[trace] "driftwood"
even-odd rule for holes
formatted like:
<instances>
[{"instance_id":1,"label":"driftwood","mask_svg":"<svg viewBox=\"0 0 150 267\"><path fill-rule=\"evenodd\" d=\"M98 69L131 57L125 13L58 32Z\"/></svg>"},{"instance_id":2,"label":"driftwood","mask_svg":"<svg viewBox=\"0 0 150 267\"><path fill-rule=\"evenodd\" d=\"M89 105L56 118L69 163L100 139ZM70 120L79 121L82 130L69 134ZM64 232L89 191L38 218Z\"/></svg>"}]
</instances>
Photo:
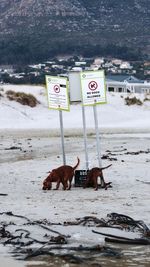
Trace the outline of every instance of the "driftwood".
<instances>
[{"instance_id":1,"label":"driftwood","mask_svg":"<svg viewBox=\"0 0 150 267\"><path fill-rule=\"evenodd\" d=\"M128 226L128 230L133 231L136 229L137 230L143 234L145 236L149 236L150 232L150 230L146 224L141 220L135 220L132 218L126 215L122 214L115 213L111 213L107 215L108 220L107 221L108 225L118 225L122 226L122 229L127 229Z\"/></svg>"},{"instance_id":2,"label":"driftwood","mask_svg":"<svg viewBox=\"0 0 150 267\"><path fill-rule=\"evenodd\" d=\"M123 230L134 231L136 230L140 232L144 235L146 236L150 235L150 230L145 223L141 220L135 220L127 215L115 213L110 213L109 215L108 213L106 219L100 219L94 216L86 216L82 218L77 218L76 221L70 222L64 222L64 225L79 225L88 226L105 227L122 229Z\"/></svg>"},{"instance_id":3,"label":"driftwood","mask_svg":"<svg viewBox=\"0 0 150 267\"><path fill-rule=\"evenodd\" d=\"M136 179L136 181L146 184L150 185L150 182L144 181L143 181Z\"/></svg>"},{"instance_id":4,"label":"driftwood","mask_svg":"<svg viewBox=\"0 0 150 267\"><path fill-rule=\"evenodd\" d=\"M20 147L12 146L8 148L4 148L4 150L22 150L22 148Z\"/></svg>"},{"instance_id":5,"label":"driftwood","mask_svg":"<svg viewBox=\"0 0 150 267\"><path fill-rule=\"evenodd\" d=\"M76 221L70 222L64 222L64 225L79 225L88 226L95 225L101 227L107 227L105 220L101 219L96 218L98 217L92 216L86 216L82 218L77 218Z\"/></svg>"},{"instance_id":6,"label":"driftwood","mask_svg":"<svg viewBox=\"0 0 150 267\"><path fill-rule=\"evenodd\" d=\"M125 240L120 238L121 239L115 238L105 238L106 243L107 242L116 243L125 244L132 245L130 244L139 245L150 245L150 242L148 240L144 239L140 238L142 239L129 239Z\"/></svg>"},{"instance_id":7,"label":"driftwood","mask_svg":"<svg viewBox=\"0 0 150 267\"><path fill-rule=\"evenodd\" d=\"M123 237L116 235L108 234L100 232L98 232L94 230L91 231L94 233L99 234L105 236L106 236L105 241L108 242L118 243L127 244L133 244L148 245L150 244L150 240L149 240L145 238L136 238L134 239Z\"/></svg>"},{"instance_id":8,"label":"driftwood","mask_svg":"<svg viewBox=\"0 0 150 267\"><path fill-rule=\"evenodd\" d=\"M44 225L43 225L41 221L40 222L36 221L32 221L25 216L14 214L11 212L4 212L0 213L0 215L6 214L5 215L16 217L18 218L25 219L27 221L26 226L27 224L32 225L36 225L46 230L59 235L60 236L66 237L67 236L63 235L57 231L54 230L49 228L50 227L48 227ZM50 224L53 225L55 224ZM45 221L44 222L45 224Z\"/></svg>"}]
</instances>

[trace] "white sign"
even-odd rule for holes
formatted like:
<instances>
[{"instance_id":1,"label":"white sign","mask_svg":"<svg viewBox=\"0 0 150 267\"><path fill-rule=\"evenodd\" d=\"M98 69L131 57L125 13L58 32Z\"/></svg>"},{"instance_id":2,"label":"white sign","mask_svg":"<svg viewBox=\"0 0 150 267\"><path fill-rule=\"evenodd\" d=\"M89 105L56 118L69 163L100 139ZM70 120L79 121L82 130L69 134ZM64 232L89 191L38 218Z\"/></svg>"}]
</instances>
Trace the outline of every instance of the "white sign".
<instances>
[{"instance_id":1,"label":"white sign","mask_svg":"<svg viewBox=\"0 0 150 267\"><path fill-rule=\"evenodd\" d=\"M81 78L81 85L82 97L82 101L83 105L92 105L106 103L106 88L105 84L104 71L84 71L86 72L81 72L80 76Z\"/></svg>"},{"instance_id":2,"label":"white sign","mask_svg":"<svg viewBox=\"0 0 150 267\"><path fill-rule=\"evenodd\" d=\"M46 76L46 82L48 101L48 107L51 109L62 110L69 111L70 106L69 105L68 88L67 78L62 77Z\"/></svg>"},{"instance_id":3,"label":"white sign","mask_svg":"<svg viewBox=\"0 0 150 267\"><path fill-rule=\"evenodd\" d=\"M71 102L75 101L73 102L79 101L81 102L82 101L81 92L81 87L80 72L78 71L70 71L68 77L69 75L69 86L70 100Z\"/></svg>"}]
</instances>

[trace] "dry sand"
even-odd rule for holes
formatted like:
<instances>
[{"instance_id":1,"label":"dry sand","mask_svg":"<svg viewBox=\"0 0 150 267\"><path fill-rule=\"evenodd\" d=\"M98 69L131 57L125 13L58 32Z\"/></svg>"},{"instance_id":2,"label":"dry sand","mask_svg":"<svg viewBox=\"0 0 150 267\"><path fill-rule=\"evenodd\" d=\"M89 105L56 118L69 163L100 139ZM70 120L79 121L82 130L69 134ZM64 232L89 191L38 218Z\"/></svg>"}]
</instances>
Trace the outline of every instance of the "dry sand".
<instances>
[{"instance_id":1,"label":"dry sand","mask_svg":"<svg viewBox=\"0 0 150 267\"><path fill-rule=\"evenodd\" d=\"M137 133L129 134L105 134L101 135L101 155L105 155L111 152L110 158L116 158L111 160L107 159L101 161L104 167L112 162L112 167L104 171L105 180L112 182L113 188L106 191L102 190L95 191L91 188L85 190L81 188L76 188L73 186L71 191L63 191L61 187L58 191L51 190L44 193L41 188L43 179L46 177L48 171L55 167L62 165L61 141L59 137L53 137L43 133L37 134L29 134L29 132L24 132L22 137L20 133L13 135L7 135L1 134L0 149L0 160L1 166L0 170L1 184L1 188L0 193L9 194L6 196L0 196L0 202L1 212L11 211L16 214L24 215L31 219L42 219L46 218L52 222L62 222L89 215L93 215L103 219L109 213L113 212L122 213L138 220L143 220L150 228L150 200L149 196L150 188L150 177L149 173L150 153L150 133L141 134ZM85 169L85 157L83 140L82 136L73 137L68 135L65 139L65 148L67 164L71 165L75 165L77 156L79 156L81 161L79 169ZM143 253L139 252L135 246L135 250L129 248L124 252L131 259L131 266L148 266L150 262L146 255L150 252L150 248L142 248ZM98 165L97 157L96 144L95 136L91 135L88 138L88 146L89 166L93 167ZM78 229L73 231L73 241L79 243L93 243L98 238L89 234L85 239L85 235ZM3 266L11 266L19 267L21 263L15 265L5 258L5 264L3 259ZM103 243L102 236L98 241ZM136 265L139 260L140 265ZM130 266L129 262L126 266ZM133 152L139 152L134 154Z\"/></svg>"}]
</instances>

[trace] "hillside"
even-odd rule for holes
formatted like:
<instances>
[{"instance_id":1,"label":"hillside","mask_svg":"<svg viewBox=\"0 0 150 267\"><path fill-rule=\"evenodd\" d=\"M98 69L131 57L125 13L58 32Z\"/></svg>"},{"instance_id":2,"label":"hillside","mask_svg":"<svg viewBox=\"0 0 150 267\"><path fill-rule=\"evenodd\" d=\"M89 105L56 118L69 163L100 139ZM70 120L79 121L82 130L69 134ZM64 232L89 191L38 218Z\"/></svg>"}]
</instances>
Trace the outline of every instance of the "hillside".
<instances>
[{"instance_id":1,"label":"hillside","mask_svg":"<svg viewBox=\"0 0 150 267\"><path fill-rule=\"evenodd\" d=\"M11 85L3 85L0 90L0 110L1 118L0 123L0 131L4 131L5 135L11 131L15 130L16 131L28 129L44 131L46 130L50 134L58 134L60 130L59 115L58 111L48 109L46 90L43 86ZM129 106L125 105L125 98L128 94L112 93L107 93L107 104L97 106L97 111L99 123L100 131L109 133L142 132L150 132L150 124L149 120L150 112L150 101L143 101L146 96L142 94L136 95L137 98L142 100L143 105L139 106L137 105L133 105ZM73 135L79 134L82 136L83 132L82 111L81 104L73 104L70 108L70 112L63 112L63 116L64 126L65 132L69 132ZM38 101L37 107L30 107L16 102L8 100L6 93L9 89L13 91L29 93L35 96ZM94 116L92 107L85 107L86 119L86 123L88 131L92 133L95 131ZM147 94L147 100L149 97Z\"/></svg>"},{"instance_id":2,"label":"hillside","mask_svg":"<svg viewBox=\"0 0 150 267\"><path fill-rule=\"evenodd\" d=\"M110 0L66 0L62 1L58 0L8 0L0 0L0 63L25 63L42 60L60 54L77 53L91 56L97 54L118 55L135 59L149 54L150 49L149 38L150 29L149 20L149 0L122 0L118 1Z\"/></svg>"}]
</instances>

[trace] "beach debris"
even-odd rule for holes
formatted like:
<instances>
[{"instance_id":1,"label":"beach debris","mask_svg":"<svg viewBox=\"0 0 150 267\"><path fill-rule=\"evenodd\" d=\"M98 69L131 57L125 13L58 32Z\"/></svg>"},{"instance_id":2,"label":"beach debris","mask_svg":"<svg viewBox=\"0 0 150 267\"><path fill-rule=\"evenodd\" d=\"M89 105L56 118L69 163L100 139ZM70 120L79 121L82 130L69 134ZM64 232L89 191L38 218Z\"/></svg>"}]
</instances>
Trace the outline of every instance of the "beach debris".
<instances>
[{"instance_id":1,"label":"beach debris","mask_svg":"<svg viewBox=\"0 0 150 267\"><path fill-rule=\"evenodd\" d=\"M118 243L127 244L144 245L150 245L150 240L149 240L146 238L129 238L121 236L109 234L100 232L93 230L91 231L94 233L99 234L105 236L106 236L105 239L106 242Z\"/></svg>"},{"instance_id":2,"label":"beach debris","mask_svg":"<svg viewBox=\"0 0 150 267\"><path fill-rule=\"evenodd\" d=\"M146 181L142 181L138 179L136 179L136 181L146 184L150 185L150 182Z\"/></svg>"},{"instance_id":3,"label":"beach debris","mask_svg":"<svg viewBox=\"0 0 150 267\"><path fill-rule=\"evenodd\" d=\"M124 149L109 151L111 150L107 150L105 151L106 153L102 155L101 159L106 160L115 161L119 160L117 158L117 156L130 155L137 155L144 154L148 154L150 153L150 149L145 150L133 151L127 151L127 150L125 147Z\"/></svg>"},{"instance_id":4,"label":"beach debris","mask_svg":"<svg viewBox=\"0 0 150 267\"><path fill-rule=\"evenodd\" d=\"M4 245L4 246L9 245L12 249L11 253L18 259L26 260L41 255L47 255L53 257L59 257L69 263L81 264L82 263L86 264L93 260L98 256L113 257L121 257L122 255L121 250L117 248L112 248L98 243L94 245L80 244L75 244L71 242L70 236L63 233L67 231L63 227L80 225L82 227L86 227L113 228L130 232L135 231L142 235L138 238L129 238L99 231L92 229L93 234L99 234L105 237L105 242L109 242L121 244L138 245L150 245L150 230L146 224L141 220L135 220L127 215L115 213L107 214L106 218L102 218L100 219L94 216L86 216L82 218L78 218L74 221L61 223L53 223L46 219L36 220L34 221L23 215L15 214L11 212L0 212L0 243ZM58 227L62 228L61 232L57 231ZM37 239L37 230L39 234ZM40 231L37 229L40 228Z\"/></svg>"},{"instance_id":5,"label":"beach debris","mask_svg":"<svg viewBox=\"0 0 150 267\"><path fill-rule=\"evenodd\" d=\"M95 261L95 255L101 256L121 257L121 253L119 249L110 248L100 244L97 244L90 246L83 244L79 245L75 245L70 242L70 235L65 235L62 233L51 228L53 225L56 230L56 226L61 226L62 230L67 225L58 223L54 224L46 219L33 221L26 217L26 216L15 214L11 212L1 212L0 215L1 218L0 223L0 243L4 245L4 246L8 245L12 248L11 253L18 259L27 260L33 257L41 255L57 256L70 263L77 263L75 264L85 263L89 262L92 258L92 256ZM99 224L103 225L103 223L100 219L93 218ZM41 228L40 233L37 239L37 228ZM89 220L89 222L93 219L90 216L85 218ZM93 253L89 257L89 251Z\"/></svg>"},{"instance_id":6,"label":"beach debris","mask_svg":"<svg viewBox=\"0 0 150 267\"><path fill-rule=\"evenodd\" d=\"M20 147L14 146L12 146L8 148L3 149L6 150L22 150L22 148Z\"/></svg>"},{"instance_id":7,"label":"beach debris","mask_svg":"<svg viewBox=\"0 0 150 267\"><path fill-rule=\"evenodd\" d=\"M138 232L142 235L141 236L140 238L128 238L121 236L104 233L93 230L91 231L94 233L100 234L106 236L105 241L108 242L127 244L135 244L146 245L150 245L150 230L146 224L141 220L135 220L127 215L115 213L111 213L107 215L107 221L108 227L118 228L118 225L121 230L126 230L130 232Z\"/></svg>"},{"instance_id":8,"label":"beach debris","mask_svg":"<svg viewBox=\"0 0 150 267\"><path fill-rule=\"evenodd\" d=\"M110 213L109 215L108 213L105 219L104 218L100 219L94 216L86 216L82 218L77 218L75 221L71 222L73 221L64 222L64 225L81 225L91 227L91 226L100 227L105 227L118 229L128 231L134 232L138 232L144 237L149 237L150 235L150 230L146 224L141 220L135 220L132 218L126 215L117 213Z\"/></svg>"}]
</instances>

